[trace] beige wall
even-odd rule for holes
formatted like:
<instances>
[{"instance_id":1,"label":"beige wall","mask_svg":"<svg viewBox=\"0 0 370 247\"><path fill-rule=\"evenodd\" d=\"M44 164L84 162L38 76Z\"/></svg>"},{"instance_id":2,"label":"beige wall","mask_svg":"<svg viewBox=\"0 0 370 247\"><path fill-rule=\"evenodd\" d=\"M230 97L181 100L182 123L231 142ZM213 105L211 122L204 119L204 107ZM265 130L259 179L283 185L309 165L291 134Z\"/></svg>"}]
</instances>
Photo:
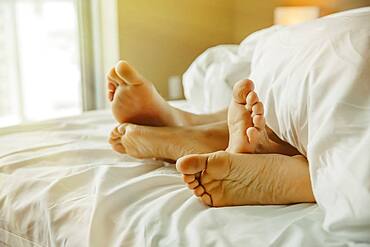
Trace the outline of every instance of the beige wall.
<instances>
[{"instance_id":1,"label":"beige wall","mask_svg":"<svg viewBox=\"0 0 370 247\"><path fill-rule=\"evenodd\" d=\"M254 0L256 1L248 0L234 0L234 33L233 31L234 38L234 42L239 43L248 35L258 30L271 26L273 23L273 12L275 7L280 6L276 1Z\"/></svg>"},{"instance_id":2,"label":"beige wall","mask_svg":"<svg viewBox=\"0 0 370 247\"><path fill-rule=\"evenodd\" d=\"M144 76L153 81L163 96L167 97L167 80L172 75L182 75L193 60L208 47L224 43L239 43L250 33L273 24L273 9L278 6L287 6L312 5L319 6L323 15L346 9L369 5L369 0L118 0L119 22L120 57L127 60L141 71Z\"/></svg>"},{"instance_id":3,"label":"beige wall","mask_svg":"<svg viewBox=\"0 0 370 247\"><path fill-rule=\"evenodd\" d=\"M127 60L141 71L143 75L155 82L157 87L163 96L167 96L167 85L168 77L172 75L177 75L181 76L186 69L194 59L207 48L214 45L222 43L231 43L233 40L231 10L233 6L229 4L229 0L119 0L119 12L120 48L121 58Z\"/></svg>"}]
</instances>

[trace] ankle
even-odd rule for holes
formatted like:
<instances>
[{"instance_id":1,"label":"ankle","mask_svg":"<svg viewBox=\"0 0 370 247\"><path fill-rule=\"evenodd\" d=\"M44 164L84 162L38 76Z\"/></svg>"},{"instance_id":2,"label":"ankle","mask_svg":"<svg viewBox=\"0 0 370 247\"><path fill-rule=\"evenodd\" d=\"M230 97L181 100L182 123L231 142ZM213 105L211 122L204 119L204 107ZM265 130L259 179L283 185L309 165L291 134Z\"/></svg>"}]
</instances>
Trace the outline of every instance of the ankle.
<instances>
[{"instance_id":1,"label":"ankle","mask_svg":"<svg viewBox=\"0 0 370 247\"><path fill-rule=\"evenodd\" d=\"M183 126L181 127L188 126L195 126L199 125L206 124L203 115L199 115L194 113L183 111L182 110L175 107L169 106L172 117L173 118L174 126Z\"/></svg>"},{"instance_id":2,"label":"ankle","mask_svg":"<svg viewBox=\"0 0 370 247\"><path fill-rule=\"evenodd\" d=\"M267 146L262 148L265 150L261 150L262 152L267 153L272 153L285 155L290 156L300 155L299 151L292 146L290 144L281 142L281 143L276 142L270 139L269 138L268 145L265 145Z\"/></svg>"},{"instance_id":3,"label":"ankle","mask_svg":"<svg viewBox=\"0 0 370 247\"><path fill-rule=\"evenodd\" d=\"M224 128L222 127L224 126L217 124L213 124L215 125L209 124L211 125L204 125L194 127L197 128L199 132L204 143L206 143L210 148L209 152L213 152L217 151L224 150L228 147L229 139L228 127Z\"/></svg>"},{"instance_id":4,"label":"ankle","mask_svg":"<svg viewBox=\"0 0 370 247\"><path fill-rule=\"evenodd\" d=\"M169 126L179 126L177 127L191 126L191 125L186 113L179 109L171 106L169 104L169 113L171 121L170 122Z\"/></svg>"}]
</instances>

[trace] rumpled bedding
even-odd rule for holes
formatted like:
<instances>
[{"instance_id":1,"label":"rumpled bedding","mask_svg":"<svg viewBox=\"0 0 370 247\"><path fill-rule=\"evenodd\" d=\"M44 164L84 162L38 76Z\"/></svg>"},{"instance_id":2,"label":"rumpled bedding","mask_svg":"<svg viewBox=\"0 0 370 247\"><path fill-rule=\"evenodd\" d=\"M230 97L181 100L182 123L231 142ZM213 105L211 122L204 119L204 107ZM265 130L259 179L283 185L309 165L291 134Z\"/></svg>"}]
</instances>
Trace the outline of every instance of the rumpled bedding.
<instances>
[{"instance_id":1,"label":"rumpled bedding","mask_svg":"<svg viewBox=\"0 0 370 247\"><path fill-rule=\"evenodd\" d=\"M232 89L234 84L238 81L244 79L249 78L251 74L251 65L255 49L258 43L270 34L282 28L281 26L272 26L272 27L260 30L250 35L239 45L221 45L209 48L198 57L193 62L183 76L184 93L186 98L192 107L192 111L198 113L206 113L215 112L227 108L230 102L232 95Z\"/></svg>"},{"instance_id":2,"label":"rumpled bedding","mask_svg":"<svg viewBox=\"0 0 370 247\"><path fill-rule=\"evenodd\" d=\"M250 206L215 208L206 207L187 189L174 165L152 160L138 160L113 152L107 142L107 136L115 124L109 112L90 112L77 117L63 119L0 130L0 246L80 246L100 247L105 246L246 246L346 246L345 242L341 242L322 230L323 213L316 204L301 204L286 206Z\"/></svg>"},{"instance_id":3,"label":"rumpled bedding","mask_svg":"<svg viewBox=\"0 0 370 247\"><path fill-rule=\"evenodd\" d=\"M248 76L256 82L256 90L265 104L267 124L283 139L295 146L308 157L314 193L319 204L300 204L288 206L251 206L220 208L207 208L194 197L183 184L173 165L153 160L138 160L112 152L107 142L108 133L114 126L114 121L108 112L92 112L76 117L0 130L0 245L11 246L352 246L356 243L370 243L370 166L369 149L370 145L369 40L370 7L324 18L305 24L292 27L274 27L257 32L249 37L239 46L221 46L209 50L195 61L184 76L185 91L191 106L187 108L199 112L209 112L226 107L230 98L233 83ZM227 65L228 58L233 66Z\"/></svg>"},{"instance_id":4,"label":"rumpled bedding","mask_svg":"<svg viewBox=\"0 0 370 247\"><path fill-rule=\"evenodd\" d=\"M325 214L323 228L341 238L350 239L357 242L370 244L370 75L370 8L363 8L326 17L304 24L281 29L268 33L255 47L252 63L250 78L256 82L256 90L266 107L266 122L281 138L294 146L308 158L314 194L318 204Z\"/></svg>"},{"instance_id":5,"label":"rumpled bedding","mask_svg":"<svg viewBox=\"0 0 370 247\"><path fill-rule=\"evenodd\" d=\"M288 142L308 157L314 193L319 205L325 213L324 230L337 234L338 238L351 239L356 242L370 243L370 63L369 59L370 47L370 7L365 7L335 14L306 23L289 27L275 26L261 30L247 37L239 46L220 46L208 49L195 61L183 77L185 90L188 100L196 105L198 112L211 112L226 108L231 97L233 84L239 79L250 78L255 82L257 92L265 107L266 122L280 138Z\"/></svg>"},{"instance_id":6,"label":"rumpled bedding","mask_svg":"<svg viewBox=\"0 0 370 247\"><path fill-rule=\"evenodd\" d=\"M366 7L334 14L314 21L289 27L275 26L255 32L244 40L238 48L233 46L220 46L209 49L196 59L183 78L186 95L190 103L195 102L198 107L194 110L198 112L211 112L226 108L231 97L233 84L239 79L249 78L253 80L256 86L256 90L265 106L267 123L281 138L297 148L302 154L306 155L309 161L314 193L319 205L325 213L324 229L341 237L360 242L370 243L370 68L369 54L370 50L370 8Z\"/></svg>"}]
</instances>

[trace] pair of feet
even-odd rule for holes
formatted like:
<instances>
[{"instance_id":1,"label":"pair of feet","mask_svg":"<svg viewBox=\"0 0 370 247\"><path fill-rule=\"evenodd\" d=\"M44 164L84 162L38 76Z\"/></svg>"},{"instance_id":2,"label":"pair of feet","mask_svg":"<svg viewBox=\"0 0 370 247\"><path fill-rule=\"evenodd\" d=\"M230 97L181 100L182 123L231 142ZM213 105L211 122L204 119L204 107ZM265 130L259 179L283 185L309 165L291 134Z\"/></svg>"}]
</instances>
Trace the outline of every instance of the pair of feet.
<instances>
[{"instance_id":1,"label":"pair of feet","mask_svg":"<svg viewBox=\"0 0 370 247\"><path fill-rule=\"evenodd\" d=\"M292 203L291 197L280 196L279 201L275 197L277 188L286 192L292 190L279 185L280 180L288 174L284 171L288 160L282 156L272 154L258 155L254 153L274 153L279 145L269 138L265 123L263 106L254 90L254 84L249 80L244 80L237 83L234 88L233 99L228 110L228 136L223 127L208 128L203 126L189 126L183 112L171 107L158 93L151 82L145 79L126 62L120 62L107 74L108 86L108 97L112 104L113 115L118 122L122 123L111 132L110 142L114 150L140 158L159 158L177 160L176 167L183 175L183 180L196 196L209 206L218 206L256 204L269 204Z\"/></svg>"},{"instance_id":2,"label":"pair of feet","mask_svg":"<svg viewBox=\"0 0 370 247\"><path fill-rule=\"evenodd\" d=\"M273 153L275 143L269 139L265 126L264 111L262 103L255 92L253 82L249 80L244 80L237 83L234 88L234 96L228 111L228 118L227 137L223 125L192 126L186 121L186 117L182 116L182 112L170 106L158 93L151 82L144 78L125 62L119 62L108 74L108 97L112 104L112 112L117 121L123 123L112 130L110 141L114 150L140 158L150 158L154 157L175 160L187 154L198 153L206 153L225 149L229 152L236 153ZM163 140L172 140L164 144ZM191 137L192 143L189 139L185 136Z\"/></svg>"}]
</instances>

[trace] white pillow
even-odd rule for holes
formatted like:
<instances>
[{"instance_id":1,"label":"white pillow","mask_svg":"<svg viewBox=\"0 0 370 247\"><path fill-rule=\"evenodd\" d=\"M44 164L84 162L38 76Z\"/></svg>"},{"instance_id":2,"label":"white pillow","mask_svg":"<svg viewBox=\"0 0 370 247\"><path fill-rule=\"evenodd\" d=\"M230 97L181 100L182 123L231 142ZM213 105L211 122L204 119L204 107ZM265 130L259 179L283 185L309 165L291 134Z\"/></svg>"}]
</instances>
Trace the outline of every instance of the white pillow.
<instances>
[{"instance_id":1,"label":"white pillow","mask_svg":"<svg viewBox=\"0 0 370 247\"><path fill-rule=\"evenodd\" d=\"M266 107L266 117L268 125L283 139L295 146L303 153L307 155L314 194L318 204L325 211L324 229L356 242L370 242L370 78L370 63L369 59L370 39L370 7L355 11L347 12L323 18L304 24L284 28L277 30L258 43L255 49L252 61L251 78L256 84L256 90Z\"/></svg>"},{"instance_id":2,"label":"white pillow","mask_svg":"<svg viewBox=\"0 0 370 247\"><path fill-rule=\"evenodd\" d=\"M183 82L185 95L186 99L190 102L196 112L201 113L208 113L223 109L229 105L232 94L232 86L238 81L249 77L250 73L250 67L254 49L258 42L280 27L273 27L256 32L248 37L239 45L222 45L210 48L198 57L190 66L183 76Z\"/></svg>"},{"instance_id":3,"label":"white pillow","mask_svg":"<svg viewBox=\"0 0 370 247\"><path fill-rule=\"evenodd\" d=\"M206 113L218 110L227 106L231 96L231 88L227 82L227 73L230 68L232 68L232 61L237 60L237 55L238 45L221 45L214 47L208 49L195 60L184 74L183 77L184 93L186 98L191 104L196 112L201 113Z\"/></svg>"}]
</instances>

